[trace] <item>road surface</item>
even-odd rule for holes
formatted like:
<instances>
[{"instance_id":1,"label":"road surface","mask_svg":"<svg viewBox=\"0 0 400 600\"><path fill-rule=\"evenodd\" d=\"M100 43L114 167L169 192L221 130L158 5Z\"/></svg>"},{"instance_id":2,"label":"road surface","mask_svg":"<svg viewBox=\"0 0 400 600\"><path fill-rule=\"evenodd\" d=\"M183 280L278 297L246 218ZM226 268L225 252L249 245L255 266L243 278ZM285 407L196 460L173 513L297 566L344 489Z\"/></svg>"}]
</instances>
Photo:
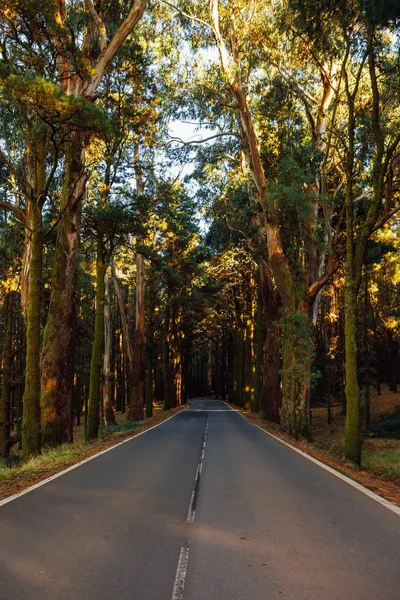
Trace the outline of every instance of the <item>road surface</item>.
<instances>
[{"instance_id":1,"label":"road surface","mask_svg":"<svg viewBox=\"0 0 400 600\"><path fill-rule=\"evenodd\" d=\"M196 400L193 406L159 426L0 508L0 600L378 600L400 600L400 517L375 501L253 426L222 402Z\"/></svg>"}]
</instances>

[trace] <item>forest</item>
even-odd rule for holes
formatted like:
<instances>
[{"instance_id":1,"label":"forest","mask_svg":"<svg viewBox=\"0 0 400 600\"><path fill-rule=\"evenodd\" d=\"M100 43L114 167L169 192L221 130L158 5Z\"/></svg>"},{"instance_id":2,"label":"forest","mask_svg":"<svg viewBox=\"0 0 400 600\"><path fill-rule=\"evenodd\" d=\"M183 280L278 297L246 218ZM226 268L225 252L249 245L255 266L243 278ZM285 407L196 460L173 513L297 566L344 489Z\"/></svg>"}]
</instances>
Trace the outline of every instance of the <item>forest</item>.
<instances>
[{"instance_id":1,"label":"forest","mask_svg":"<svg viewBox=\"0 0 400 600\"><path fill-rule=\"evenodd\" d=\"M76 428L83 427L85 441L93 443L106 430L150 419L156 407L169 411L186 404L190 398L211 397L226 401L296 440L312 442L320 423L341 437L340 453L354 465L361 466L365 441L383 431L400 464L399 332L400 328L400 6L394 0L10 0L0 0L0 459L7 466L73 441ZM394 400L384 416L388 395Z\"/></svg>"}]
</instances>

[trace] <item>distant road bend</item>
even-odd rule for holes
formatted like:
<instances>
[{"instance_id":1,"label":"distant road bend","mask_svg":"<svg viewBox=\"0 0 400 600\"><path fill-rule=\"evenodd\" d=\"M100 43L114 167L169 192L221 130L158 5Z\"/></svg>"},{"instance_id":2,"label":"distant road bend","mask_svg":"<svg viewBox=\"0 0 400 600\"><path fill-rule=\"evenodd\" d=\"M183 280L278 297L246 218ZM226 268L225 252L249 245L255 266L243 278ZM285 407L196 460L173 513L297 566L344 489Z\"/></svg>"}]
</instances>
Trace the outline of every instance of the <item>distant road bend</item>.
<instances>
[{"instance_id":1,"label":"distant road bend","mask_svg":"<svg viewBox=\"0 0 400 600\"><path fill-rule=\"evenodd\" d=\"M191 407L141 436L0 507L0 600L357 600L400 600L400 516L256 428L221 401L194 400Z\"/></svg>"}]
</instances>

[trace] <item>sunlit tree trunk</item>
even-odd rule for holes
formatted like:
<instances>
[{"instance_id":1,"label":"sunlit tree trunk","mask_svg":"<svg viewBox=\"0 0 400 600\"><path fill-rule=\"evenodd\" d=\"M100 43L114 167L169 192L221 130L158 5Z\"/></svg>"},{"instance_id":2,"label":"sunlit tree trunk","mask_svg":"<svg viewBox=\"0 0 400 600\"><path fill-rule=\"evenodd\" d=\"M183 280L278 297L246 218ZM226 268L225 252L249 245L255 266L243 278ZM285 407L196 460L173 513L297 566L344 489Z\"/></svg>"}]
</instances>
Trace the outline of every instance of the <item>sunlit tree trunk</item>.
<instances>
[{"instance_id":1,"label":"sunlit tree trunk","mask_svg":"<svg viewBox=\"0 0 400 600\"><path fill-rule=\"evenodd\" d=\"M66 153L62 201L61 208L62 217L59 225L56 243L56 255L53 272L50 304L42 355L42 396L41 401L43 439L49 446L72 440L72 401L76 329L75 298L82 203L87 178L84 154L84 135L79 130L73 134ZM106 25L94 6L85 5L87 19L89 24L84 35L84 58L88 63L97 52L98 58L90 68L73 75L77 63L83 59L76 56L71 59L65 53L65 46L73 48L76 42L70 39L70 31L67 23L69 5L63 0L56 0L55 5L55 18L59 31L54 43L58 49L57 66L65 94L87 101L93 100L97 89L101 83L110 64L128 36L132 32L144 13L147 0L134 0L126 18L116 31L108 43Z\"/></svg>"},{"instance_id":2,"label":"sunlit tree trunk","mask_svg":"<svg viewBox=\"0 0 400 600\"><path fill-rule=\"evenodd\" d=\"M26 313L26 330L27 344L25 374L25 389L23 397L22 448L24 459L39 454L41 449L40 410L40 336L41 331L40 324L42 281L43 230L41 209L35 204L32 214L31 250L29 276L29 300Z\"/></svg>"},{"instance_id":3,"label":"sunlit tree trunk","mask_svg":"<svg viewBox=\"0 0 400 600\"><path fill-rule=\"evenodd\" d=\"M82 132L73 133L73 138L67 150L61 208L62 218L59 225L56 244L56 251L52 278L50 303L42 350L41 373L42 392L41 397L41 415L43 443L52 446L72 441L72 404L76 327L76 314L75 291L76 287L82 204L86 181L84 173L83 158L84 149Z\"/></svg>"}]
</instances>

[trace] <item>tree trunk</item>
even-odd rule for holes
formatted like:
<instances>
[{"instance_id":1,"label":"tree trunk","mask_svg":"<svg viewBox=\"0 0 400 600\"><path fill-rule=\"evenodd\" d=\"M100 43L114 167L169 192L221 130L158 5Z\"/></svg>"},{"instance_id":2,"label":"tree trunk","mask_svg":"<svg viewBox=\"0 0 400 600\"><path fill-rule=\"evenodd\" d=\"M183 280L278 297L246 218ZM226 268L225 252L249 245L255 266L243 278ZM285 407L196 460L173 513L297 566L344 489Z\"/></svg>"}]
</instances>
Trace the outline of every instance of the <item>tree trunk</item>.
<instances>
[{"instance_id":1,"label":"tree trunk","mask_svg":"<svg viewBox=\"0 0 400 600\"><path fill-rule=\"evenodd\" d=\"M274 291L271 279L266 265L263 262L260 266L260 281L262 300L263 317L265 324L265 338L263 346L262 359L262 378L260 398L260 404L261 418L276 423L280 423L279 408L282 398L280 383L281 349L281 338L278 321L279 321L279 310L276 293Z\"/></svg>"},{"instance_id":2,"label":"tree trunk","mask_svg":"<svg viewBox=\"0 0 400 600\"><path fill-rule=\"evenodd\" d=\"M168 287L168 293L166 301L165 316L164 324L165 330L165 335L163 355L164 386L164 410L169 410L172 408L171 391L171 380L170 347L170 310L171 312L170 303L170 293Z\"/></svg>"},{"instance_id":3,"label":"tree trunk","mask_svg":"<svg viewBox=\"0 0 400 600\"><path fill-rule=\"evenodd\" d=\"M105 275L106 269L104 257L105 253L104 242L102 234L98 234L97 243L96 282L96 299L95 328L91 359L89 396L88 405L88 415L85 432L85 440L89 441L98 437L100 421L100 402L101 380L102 358L104 339L104 312L105 290Z\"/></svg>"},{"instance_id":4,"label":"tree trunk","mask_svg":"<svg viewBox=\"0 0 400 600\"><path fill-rule=\"evenodd\" d=\"M40 454L41 446L40 416L40 322L42 280L43 230L41 209L38 201L32 201L32 221L31 244L29 275L29 300L26 312L26 320L27 342L25 376L25 388L23 398L22 444L23 459Z\"/></svg>"},{"instance_id":5,"label":"tree trunk","mask_svg":"<svg viewBox=\"0 0 400 600\"><path fill-rule=\"evenodd\" d=\"M0 405L0 457L4 458L8 457L10 448L10 423L11 419L10 410L11 386L11 368L12 360L11 356L12 350L12 321L13 315L14 293L8 291L5 298L4 307L4 334L2 370Z\"/></svg>"},{"instance_id":6,"label":"tree trunk","mask_svg":"<svg viewBox=\"0 0 400 600\"><path fill-rule=\"evenodd\" d=\"M155 367L154 344L154 319L156 303L156 294L154 273L151 264L149 268L147 292L148 298L147 304L147 318L148 322L147 333L146 356L147 363L146 374L146 417L149 418L153 415L153 401L155 393Z\"/></svg>"},{"instance_id":7,"label":"tree trunk","mask_svg":"<svg viewBox=\"0 0 400 600\"><path fill-rule=\"evenodd\" d=\"M120 314L123 334L123 338L125 343L128 361L128 366L129 370L128 379L130 379L133 368L133 349L129 332L128 318L126 308L119 281L116 274L115 267L113 259L111 259L111 271Z\"/></svg>"},{"instance_id":8,"label":"tree trunk","mask_svg":"<svg viewBox=\"0 0 400 600\"><path fill-rule=\"evenodd\" d=\"M284 312L281 322L283 337L283 362L282 377L283 399L281 414L281 429L293 435L296 439L303 438L310 440L312 439L310 416L311 364L312 360L312 345L310 327L310 308L308 303L299 304L298 313Z\"/></svg>"},{"instance_id":9,"label":"tree trunk","mask_svg":"<svg viewBox=\"0 0 400 600\"><path fill-rule=\"evenodd\" d=\"M104 288L105 292L104 301L104 346L103 369L103 412L105 425L116 425L116 421L112 403L112 392L111 380L112 376L111 365L111 328L110 305L109 282L109 278L107 272L105 272L105 277Z\"/></svg>"},{"instance_id":10,"label":"tree trunk","mask_svg":"<svg viewBox=\"0 0 400 600\"><path fill-rule=\"evenodd\" d=\"M347 409L346 413L345 430L345 457L358 465L361 465L361 446L362 442L361 433L360 406L360 392L358 380L357 359L357 346L356 342L357 328L357 289L348 275L345 287L345 363L346 377L345 388Z\"/></svg>"},{"instance_id":11,"label":"tree trunk","mask_svg":"<svg viewBox=\"0 0 400 600\"><path fill-rule=\"evenodd\" d=\"M143 411L145 402L146 380L146 352L145 329L145 298L144 275L144 264L143 257L140 253L136 253L136 319L135 336L133 354L133 385L132 394L127 417L128 421L142 421L144 416Z\"/></svg>"},{"instance_id":12,"label":"tree trunk","mask_svg":"<svg viewBox=\"0 0 400 600\"><path fill-rule=\"evenodd\" d=\"M80 223L83 197L86 181L84 174L83 134L75 133L67 151L61 208L63 214L58 230L56 245L56 252L53 271L49 311L43 344L41 368L42 394L41 398L43 442L50 446L72 441L72 404L76 331L76 318L75 295L78 261L78 249L80 238Z\"/></svg>"}]
</instances>

